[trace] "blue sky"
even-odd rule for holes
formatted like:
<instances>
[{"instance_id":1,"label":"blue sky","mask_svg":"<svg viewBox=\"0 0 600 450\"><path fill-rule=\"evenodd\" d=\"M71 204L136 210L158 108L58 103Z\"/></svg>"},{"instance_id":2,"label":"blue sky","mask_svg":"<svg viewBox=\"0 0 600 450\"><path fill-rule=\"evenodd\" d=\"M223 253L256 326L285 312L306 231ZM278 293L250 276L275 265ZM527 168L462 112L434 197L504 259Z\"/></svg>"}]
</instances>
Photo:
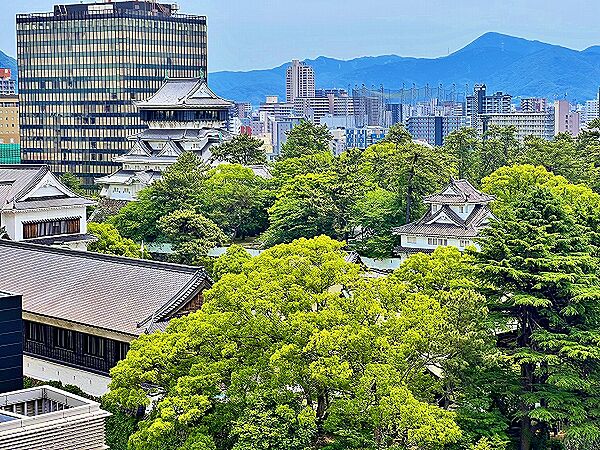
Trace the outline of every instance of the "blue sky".
<instances>
[{"instance_id":1,"label":"blue sky","mask_svg":"<svg viewBox=\"0 0 600 450\"><path fill-rule=\"evenodd\" d=\"M535 39L576 49L600 44L600 2L596 0L178 0L182 12L204 14L209 17L209 70L243 70L273 67L294 58L303 59L322 55L346 59L365 55L398 54L404 56L433 57L445 55L465 45L487 31L495 31L531 39ZM0 19L0 49L11 55L15 55L14 15L19 12L50 11L55 1L49 0L1 0L3 9Z\"/></svg>"}]
</instances>

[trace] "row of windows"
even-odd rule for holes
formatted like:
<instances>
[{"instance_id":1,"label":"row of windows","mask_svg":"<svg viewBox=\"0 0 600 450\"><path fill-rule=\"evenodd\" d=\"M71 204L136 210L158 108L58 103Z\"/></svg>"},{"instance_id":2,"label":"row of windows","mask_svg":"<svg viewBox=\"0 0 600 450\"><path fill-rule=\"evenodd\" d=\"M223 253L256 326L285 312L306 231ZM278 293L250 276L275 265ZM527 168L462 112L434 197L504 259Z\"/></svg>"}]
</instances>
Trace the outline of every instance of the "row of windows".
<instances>
[{"instance_id":1,"label":"row of windows","mask_svg":"<svg viewBox=\"0 0 600 450\"><path fill-rule=\"evenodd\" d=\"M427 240L428 245L443 246L448 246L448 239L444 238L440 238L429 237ZM465 248L471 245L471 241L462 239L459 241L459 245L461 248ZM417 236L407 236L407 244L417 244Z\"/></svg>"},{"instance_id":2,"label":"row of windows","mask_svg":"<svg viewBox=\"0 0 600 450\"><path fill-rule=\"evenodd\" d=\"M31 239L48 236L54 236L70 234L78 234L80 231L80 218L74 219L67 219L27 223L23 223L23 239Z\"/></svg>"}]
</instances>

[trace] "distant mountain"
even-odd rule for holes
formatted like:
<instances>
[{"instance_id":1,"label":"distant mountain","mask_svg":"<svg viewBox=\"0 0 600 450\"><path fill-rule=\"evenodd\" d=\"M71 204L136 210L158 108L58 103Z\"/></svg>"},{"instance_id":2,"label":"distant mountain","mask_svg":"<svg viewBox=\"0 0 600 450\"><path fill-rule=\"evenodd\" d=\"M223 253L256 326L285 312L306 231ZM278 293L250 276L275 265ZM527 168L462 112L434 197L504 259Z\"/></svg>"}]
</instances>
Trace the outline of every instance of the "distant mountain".
<instances>
[{"instance_id":1,"label":"distant mountain","mask_svg":"<svg viewBox=\"0 0 600 450\"><path fill-rule=\"evenodd\" d=\"M552 100L566 97L572 101L582 101L596 97L600 83L600 46L590 47L582 52L555 45L494 33L486 33L463 48L447 56L432 59L404 57L393 55L357 58L347 61L323 57L305 61L315 68L317 87L345 88L362 84L393 89L415 85L421 87L427 84L433 87L441 84L447 87L455 83L464 92L464 85L485 82L489 90L506 92L516 97L529 96L541 96ZM249 101L256 105L264 101L265 95L276 94L283 98L285 94L285 71L287 64L272 69L243 72L214 72L209 75L209 84L220 96L237 101Z\"/></svg>"},{"instance_id":2,"label":"distant mountain","mask_svg":"<svg viewBox=\"0 0 600 450\"><path fill-rule=\"evenodd\" d=\"M357 85L378 86L393 89L415 86L422 87L428 84L433 88L441 84L448 88L453 84L464 91L464 85L485 82L489 91L504 91L516 97L539 96L552 100L566 97L573 102L596 98L600 81L600 45L578 51L555 45L494 33L486 33L463 48L447 56L432 59L405 57L394 55L358 58L347 61L324 57L305 61L315 68L317 88L346 88ZM237 72L226 71L210 73L209 84L220 95L231 100L248 101L256 106L264 101L265 96L272 94L285 98L285 78L287 63L272 69ZM10 67L16 75L17 65L15 60L0 51L0 67Z\"/></svg>"}]
</instances>

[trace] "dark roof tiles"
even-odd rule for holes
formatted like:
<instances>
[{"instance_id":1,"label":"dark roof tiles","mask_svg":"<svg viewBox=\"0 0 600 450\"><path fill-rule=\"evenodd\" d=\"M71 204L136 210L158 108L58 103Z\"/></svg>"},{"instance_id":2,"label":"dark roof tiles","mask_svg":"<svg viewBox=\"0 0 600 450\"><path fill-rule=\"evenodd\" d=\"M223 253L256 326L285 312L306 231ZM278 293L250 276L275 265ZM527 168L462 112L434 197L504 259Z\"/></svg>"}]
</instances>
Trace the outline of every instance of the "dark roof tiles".
<instances>
[{"instance_id":1,"label":"dark roof tiles","mask_svg":"<svg viewBox=\"0 0 600 450\"><path fill-rule=\"evenodd\" d=\"M143 322L150 327L158 312L161 320L181 306L203 287L210 285L210 280L203 268L185 266L112 256L94 253L60 249L25 243L18 243L0 240L0 287L21 294L23 298L23 311L134 336L143 334L147 328L137 326Z\"/></svg>"}]
</instances>

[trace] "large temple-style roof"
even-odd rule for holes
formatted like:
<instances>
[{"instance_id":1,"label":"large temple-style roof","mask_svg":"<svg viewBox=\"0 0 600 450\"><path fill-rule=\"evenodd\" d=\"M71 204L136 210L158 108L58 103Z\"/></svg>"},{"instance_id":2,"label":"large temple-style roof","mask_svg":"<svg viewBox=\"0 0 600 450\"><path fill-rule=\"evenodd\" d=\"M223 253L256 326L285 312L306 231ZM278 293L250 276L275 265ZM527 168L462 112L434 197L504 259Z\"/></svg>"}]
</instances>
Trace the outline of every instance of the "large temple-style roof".
<instances>
[{"instance_id":1,"label":"large temple-style roof","mask_svg":"<svg viewBox=\"0 0 600 450\"><path fill-rule=\"evenodd\" d=\"M23 312L133 336L137 336L162 324L175 315L197 294L210 286L212 282L203 268L186 266L86 252L62 249L38 245L0 240L0 261L11 261L0 269L0 287L23 296Z\"/></svg>"},{"instance_id":2,"label":"large temple-style roof","mask_svg":"<svg viewBox=\"0 0 600 450\"><path fill-rule=\"evenodd\" d=\"M462 179L457 180L451 179L450 183L446 186L442 192L425 197L423 201L426 203L447 204L472 203L488 203L494 200L493 196L478 191L468 180Z\"/></svg>"},{"instance_id":3,"label":"large temple-style roof","mask_svg":"<svg viewBox=\"0 0 600 450\"><path fill-rule=\"evenodd\" d=\"M227 109L232 107L233 103L223 99L218 96L209 88L204 79L198 78L167 78L161 88L153 95L147 99L136 103L136 106L140 109L196 109L200 108L219 109Z\"/></svg>"},{"instance_id":4,"label":"large temple-style roof","mask_svg":"<svg viewBox=\"0 0 600 450\"><path fill-rule=\"evenodd\" d=\"M477 236L480 228L486 225L490 217L492 217L491 211L487 205L477 205L466 219L463 219L457 214L447 205L444 205L434 213L430 211L419 220L396 228L392 231L397 235L404 234L423 236L438 237L473 238Z\"/></svg>"},{"instance_id":5,"label":"large temple-style roof","mask_svg":"<svg viewBox=\"0 0 600 450\"><path fill-rule=\"evenodd\" d=\"M22 210L49 207L86 206L95 204L95 202L74 193L61 183L49 170L48 165L29 165L19 164L17 165L0 165L0 210Z\"/></svg>"}]
</instances>

